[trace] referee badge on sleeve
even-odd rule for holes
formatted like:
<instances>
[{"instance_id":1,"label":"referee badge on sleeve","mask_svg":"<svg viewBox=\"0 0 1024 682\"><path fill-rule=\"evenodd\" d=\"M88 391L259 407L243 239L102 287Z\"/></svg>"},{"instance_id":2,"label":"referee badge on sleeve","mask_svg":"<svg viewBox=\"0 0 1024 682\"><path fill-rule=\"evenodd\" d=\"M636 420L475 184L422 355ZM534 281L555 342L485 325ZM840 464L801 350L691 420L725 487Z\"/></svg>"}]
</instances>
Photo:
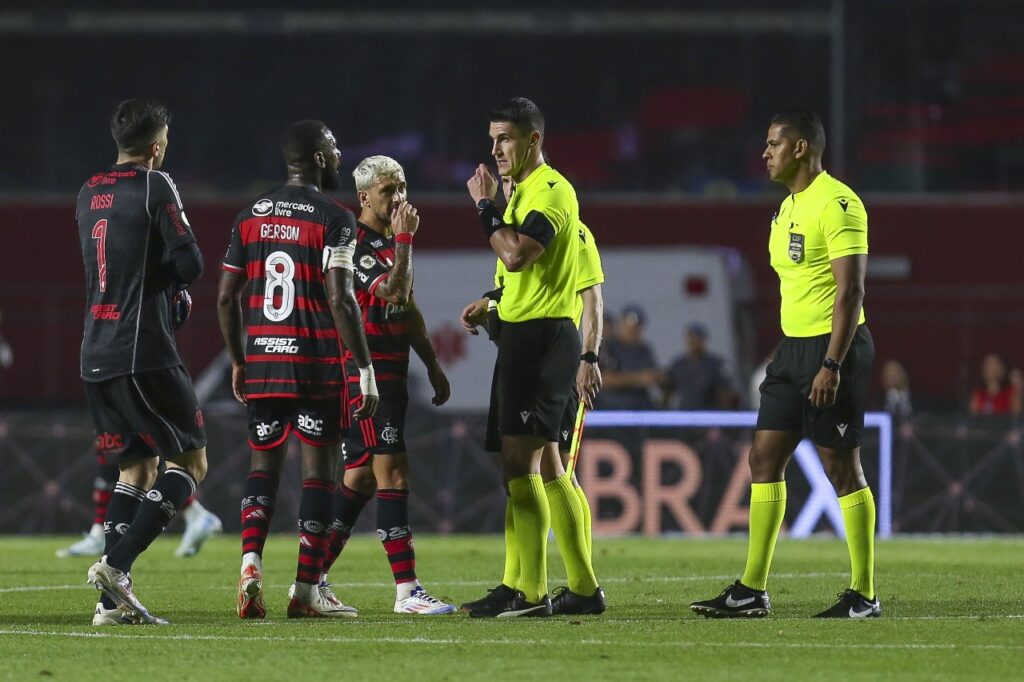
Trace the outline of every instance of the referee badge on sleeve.
<instances>
[{"instance_id":1,"label":"referee badge on sleeve","mask_svg":"<svg viewBox=\"0 0 1024 682\"><path fill-rule=\"evenodd\" d=\"M789 252L789 256L794 263L800 263L804 254L804 243L805 237L804 235L791 232L790 235Z\"/></svg>"}]
</instances>

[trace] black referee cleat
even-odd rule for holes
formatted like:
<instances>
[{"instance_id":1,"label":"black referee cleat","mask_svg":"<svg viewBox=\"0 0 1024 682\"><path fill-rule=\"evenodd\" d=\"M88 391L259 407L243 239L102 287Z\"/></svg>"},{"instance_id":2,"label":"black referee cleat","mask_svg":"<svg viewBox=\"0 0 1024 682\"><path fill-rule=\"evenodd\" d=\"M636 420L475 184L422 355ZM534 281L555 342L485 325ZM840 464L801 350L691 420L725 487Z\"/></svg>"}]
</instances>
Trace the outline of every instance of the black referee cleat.
<instances>
[{"instance_id":1,"label":"black referee cleat","mask_svg":"<svg viewBox=\"0 0 1024 682\"><path fill-rule=\"evenodd\" d=\"M592 596L585 596L572 592L566 587L559 587L553 592L552 609L554 615L599 615L606 611L607 607L605 594L602 587L598 587Z\"/></svg>"},{"instance_id":2,"label":"black referee cleat","mask_svg":"<svg viewBox=\"0 0 1024 682\"><path fill-rule=\"evenodd\" d=\"M771 606L768 594L764 591L755 590L744 585L738 579L734 584L725 588L719 596L709 600L693 602L690 606L691 610L698 614L708 617L725 618L735 618L739 617L756 618L767 616L771 614Z\"/></svg>"},{"instance_id":3,"label":"black referee cleat","mask_svg":"<svg viewBox=\"0 0 1024 682\"><path fill-rule=\"evenodd\" d=\"M524 617L542 617L552 615L552 603L548 596L544 595L538 603L532 603L527 601L523 592L516 590L512 598L501 602L494 600L488 604L469 611L470 618L501 618Z\"/></svg>"},{"instance_id":4,"label":"black referee cleat","mask_svg":"<svg viewBox=\"0 0 1024 682\"><path fill-rule=\"evenodd\" d=\"M814 618L839 618L848 619L877 618L882 616L882 608L877 597L872 600L867 599L864 595L852 589L848 589L838 595L838 601L830 608L815 615Z\"/></svg>"},{"instance_id":5,"label":"black referee cleat","mask_svg":"<svg viewBox=\"0 0 1024 682\"><path fill-rule=\"evenodd\" d=\"M491 608L492 604L500 605L514 599L516 590L504 584L498 586L489 590L487 595L477 600L466 602L460 605L460 610L468 612L483 608Z\"/></svg>"}]
</instances>

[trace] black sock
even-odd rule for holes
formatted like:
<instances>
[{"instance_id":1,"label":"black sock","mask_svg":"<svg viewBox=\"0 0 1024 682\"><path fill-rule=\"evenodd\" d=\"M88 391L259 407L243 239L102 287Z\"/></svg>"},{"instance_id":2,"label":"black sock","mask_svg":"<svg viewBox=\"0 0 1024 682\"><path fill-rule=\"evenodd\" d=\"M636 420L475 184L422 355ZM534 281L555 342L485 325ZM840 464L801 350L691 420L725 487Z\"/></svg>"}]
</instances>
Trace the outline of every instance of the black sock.
<instances>
[{"instance_id":1,"label":"black sock","mask_svg":"<svg viewBox=\"0 0 1024 682\"><path fill-rule=\"evenodd\" d=\"M126 572L130 570L134 561L160 534L186 499L195 493L196 480L182 468L169 468L157 478L155 485L145 496L139 507L136 515L123 537L111 550L107 556L107 562L110 566Z\"/></svg>"},{"instance_id":2,"label":"black sock","mask_svg":"<svg viewBox=\"0 0 1024 682\"><path fill-rule=\"evenodd\" d=\"M329 572L333 564L344 548L351 535L352 529L356 523L360 514L372 497L353 490L342 483L337 487L333 500L332 522L328 532L328 540L322 570L323 574Z\"/></svg>"},{"instance_id":3,"label":"black sock","mask_svg":"<svg viewBox=\"0 0 1024 682\"><path fill-rule=\"evenodd\" d=\"M278 477L269 472L259 470L250 472L246 483L245 494L242 500L241 508L242 554L253 552L261 556L265 545L274 511L279 483Z\"/></svg>"},{"instance_id":4,"label":"black sock","mask_svg":"<svg viewBox=\"0 0 1024 682\"><path fill-rule=\"evenodd\" d=\"M123 482L117 482L114 487L113 494L108 505L104 522L105 549L103 553L109 555L114 546L118 544L134 518L141 502L145 496L144 490ZM105 609L112 609L116 607L115 603L103 594L101 601Z\"/></svg>"},{"instance_id":5,"label":"black sock","mask_svg":"<svg viewBox=\"0 0 1024 682\"><path fill-rule=\"evenodd\" d=\"M298 528L300 537L296 581L311 584L319 584L325 547L327 542L327 526L330 521L331 497L335 489L334 481L318 479L305 479L303 484L299 508Z\"/></svg>"},{"instance_id":6,"label":"black sock","mask_svg":"<svg viewBox=\"0 0 1024 682\"><path fill-rule=\"evenodd\" d=\"M413 539L408 520L408 503L409 491L404 489L380 489L377 493L377 531L389 560L396 584L415 581L416 579Z\"/></svg>"}]
</instances>

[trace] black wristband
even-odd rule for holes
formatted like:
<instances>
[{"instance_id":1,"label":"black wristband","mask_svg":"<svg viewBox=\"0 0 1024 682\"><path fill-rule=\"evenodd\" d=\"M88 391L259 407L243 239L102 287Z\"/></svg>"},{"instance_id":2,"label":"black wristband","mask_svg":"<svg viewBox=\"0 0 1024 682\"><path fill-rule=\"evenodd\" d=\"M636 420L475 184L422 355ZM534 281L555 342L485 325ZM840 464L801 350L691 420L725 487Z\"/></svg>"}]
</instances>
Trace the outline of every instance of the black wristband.
<instances>
[{"instance_id":1,"label":"black wristband","mask_svg":"<svg viewBox=\"0 0 1024 682\"><path fill-rule=\"evenodd\" d=\"M498 230L504 226L501 215L496 204L493 200L485 198L480 200L477 205L480 223L488 239Z\"/></svg>"},{"instance_id":2,"label":"black wristband","mask_svg":"<svg viewBox=\"0 0 1024 682\"><path fill-rule=\"evenodd\" d=\"M594 364L598 363L599 359L598 355L596 353L587 351L583 353L580 358L585 363Z\"/></svg>"},{"instance_id":3,"label":"black wristband","mask_svg":"<svg viewBox=\"0 0 1024 682\"><path fill-rule=\"evenodd\" d=\"M831 358L826 356L823 361L822 364L823 367L835 373L839 373L841 368L841 363Z\"/></svg>"}]
</instances>

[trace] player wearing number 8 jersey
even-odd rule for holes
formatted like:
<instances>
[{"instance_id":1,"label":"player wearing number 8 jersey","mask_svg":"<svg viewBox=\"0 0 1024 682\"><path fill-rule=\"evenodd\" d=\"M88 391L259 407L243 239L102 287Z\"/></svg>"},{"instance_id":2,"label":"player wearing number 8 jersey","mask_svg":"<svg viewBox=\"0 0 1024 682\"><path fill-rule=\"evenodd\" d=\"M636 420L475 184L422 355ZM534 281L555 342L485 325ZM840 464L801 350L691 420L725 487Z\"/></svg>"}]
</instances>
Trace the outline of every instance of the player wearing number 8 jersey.
<instances>
[{"instance_id":1,"label":"player wearing number 8 jersey","mask_svg":"<svg viewBox=\"0 0 1024 682\"><path fill-rule=\"evenodd\" d=\"M89 569L88 580L105 594L94 611L94 625L167 622L150 615L134 594L130 570L135 559L152 543L206 474L206 432L191 381L177 352L172 330L172 303L202 272L202 260L179 195L168 174L160 172L168 146L169 112L159 101L135 99L120 103L112 116L111 131L118 148L117 163L91 176L79 193L76 212L87 286L84 335L81 351L81 371L98 441L108 457L117 457L120 473L104 519L105 555ZM158 476L158 455L165 459L167 470Z\"/></svg>"},{"instance_id":2,"label":"player wearing number 8 jersey","mask_svg":"<svg viewBox=\"0 0 1024 682\"><path fill-rule=\"evenodd\" d=\"M283 148L289 175L287 184L257 198L236 218L224 263L218 298L220 324L233 365L232 382L236 398L249 406L251 469L242 503L242 564L237 611L241 618L265 617L262 593L262 553L269 527L289 433L294 432L302 442L303 488L299 511L300 548L296 578L288 611L289 617L355 616L355 610L343 605L320 579L334 488L334 447L347 424L345 376L339 339L352 354L359 369L363 401L354 415L358 419L373 415L377 402L377 390L352 281L355 219L351 211L321 192L340 188L340 156L333 133L321 121L301 121L287 127ZM248 341L242 339L242 292L248 280L251 288L243 306L248 309Z\"/></svg>"}]
</instances>

